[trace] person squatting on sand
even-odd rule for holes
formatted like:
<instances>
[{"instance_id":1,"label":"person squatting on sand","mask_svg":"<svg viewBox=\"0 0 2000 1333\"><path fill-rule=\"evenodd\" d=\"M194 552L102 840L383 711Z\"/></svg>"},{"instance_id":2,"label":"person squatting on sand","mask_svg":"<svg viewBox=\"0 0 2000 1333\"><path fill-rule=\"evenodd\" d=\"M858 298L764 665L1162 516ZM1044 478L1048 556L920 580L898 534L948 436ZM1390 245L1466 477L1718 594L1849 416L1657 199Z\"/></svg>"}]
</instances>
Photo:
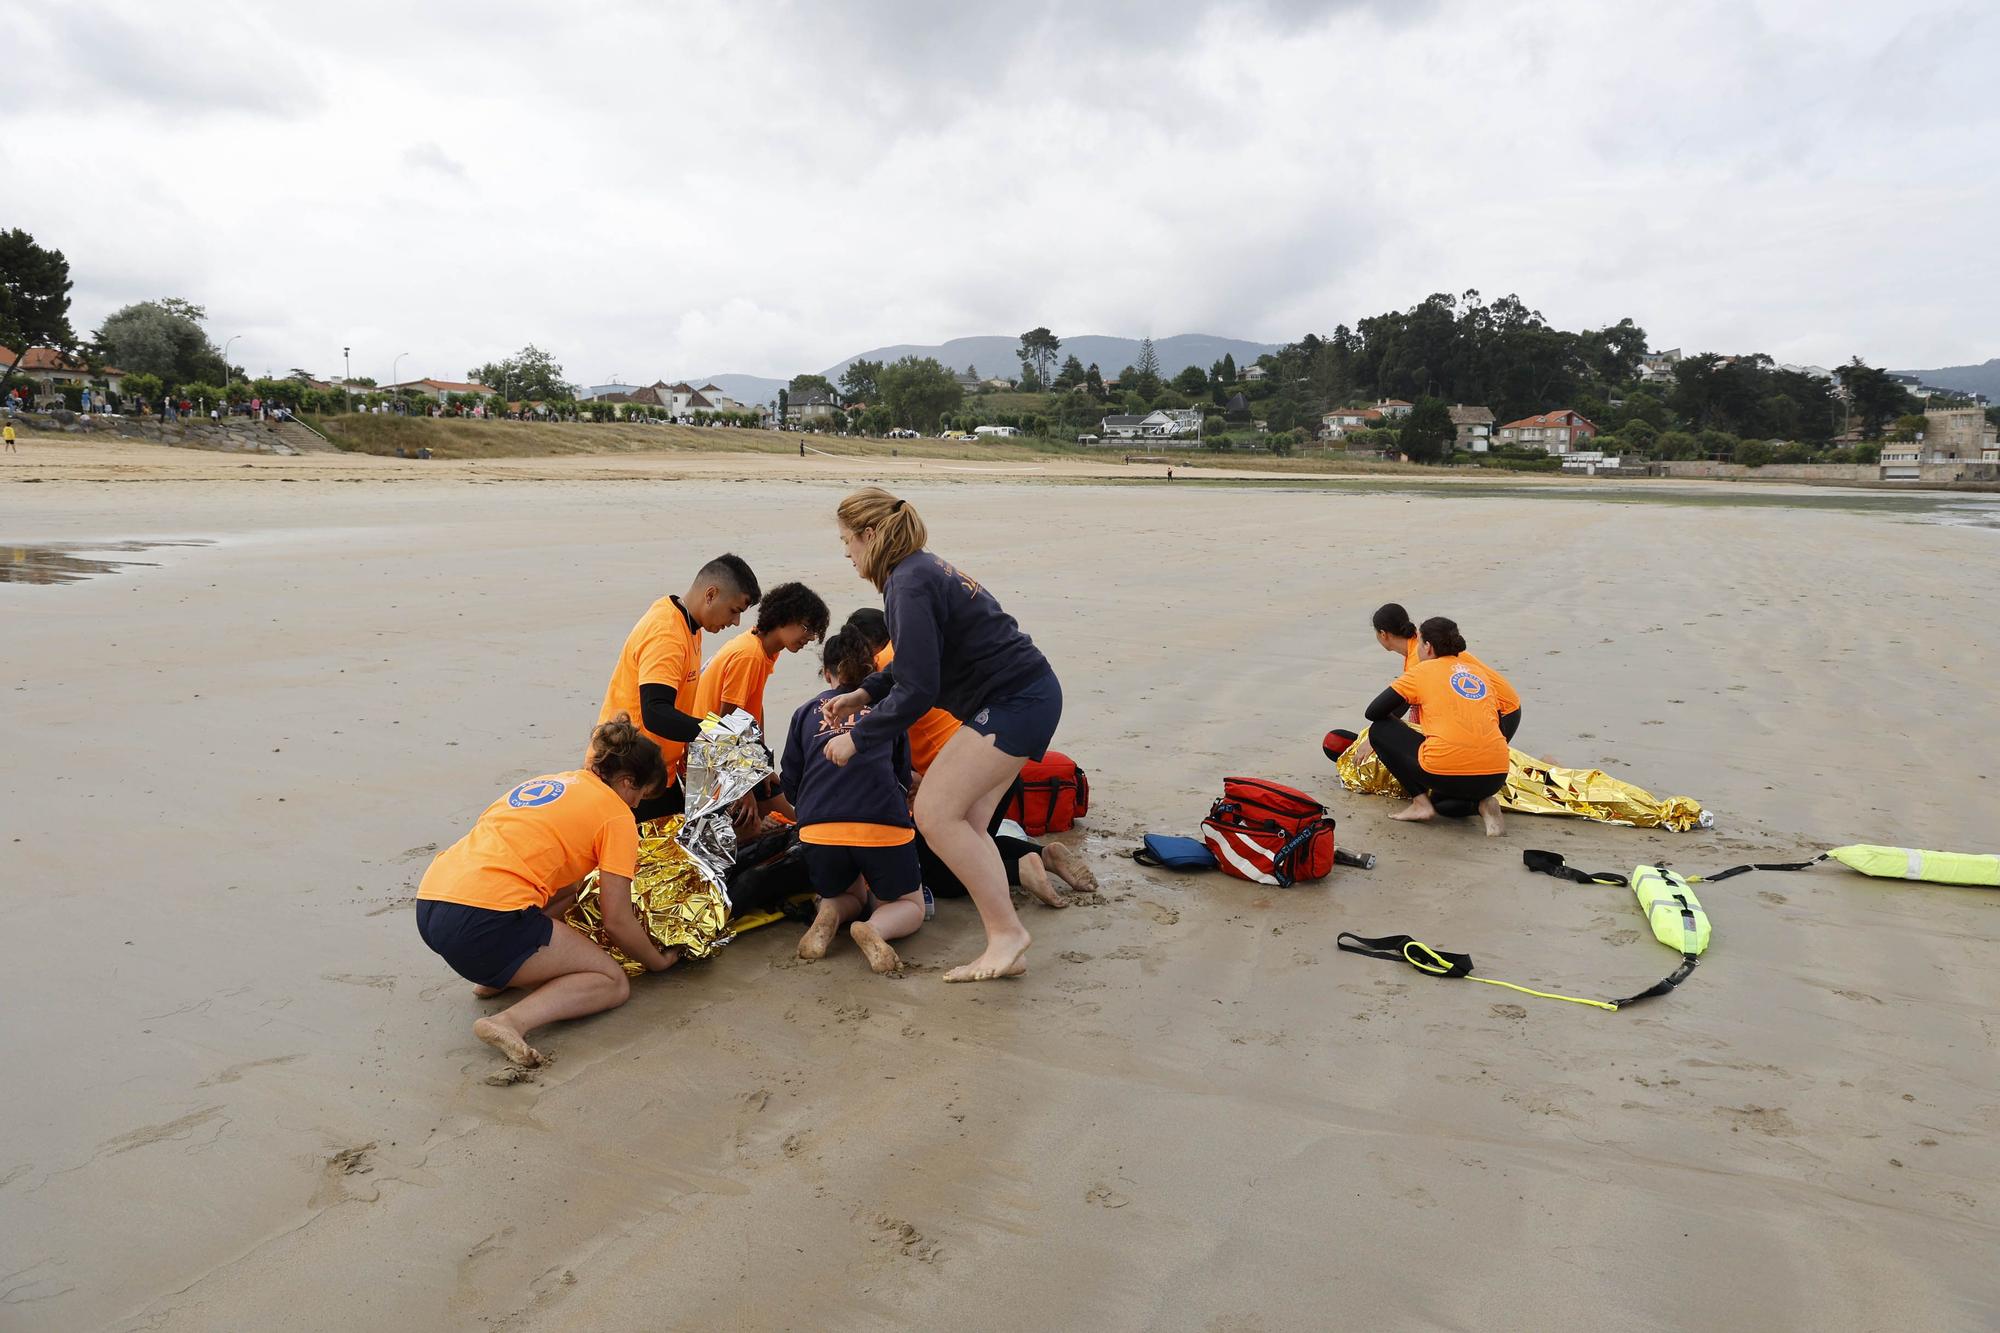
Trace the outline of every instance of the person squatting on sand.
<instances>
[{"instance_id":1,"label":"person squatting on sand","mask_svg":"<svg viewBox=\"0 0 2000 1333\"><path fill-rule=\"evenodd\" d=\"M868 707L837 721L826 705L865 681L872 665L869 647L859 633L846 628L829 638L823 654L824 676L831 688L801 705L790 722L780 772L784 794L795 806L811 887L819 900L814 921L799 943L798 956L811 961L824 957L841 925L852 921L850 933L876 973L888 973L901 965L890 941L913 934L934 912L932 896L923 886L907 792L911 776L909 738L900 732L838 764L826 753L835 740L845 740L871 713Z\"/></svg>"},{"instance_id":2,"label":"person squatting on sand","mask_svg":"<svg viewBox=\"0 0 2000 1333\"><path fill-rule=\"evenodd\" d=\"M537 1065L544 1059L525 1038L543 1024L613 1009L629 998L629 982L619 963L587 936L561 921L591 869L597 870L605 927L616 947L655 973L675 965L680 953L656 949L630 902L639 844L631 809L665 789L669 779L659 747L622 713L592 730L586 768L531 779L510 789L487 808L467 834L432 860L417 891L416 920L422 940L486 999L512 987L531 991L512 1007L474 1022L473 1033L520 1065Z\"/></svg>"},{"instance_id":3,"label":"person squatting on sand","mask_svg":"<svg viewBox=\"0 0 2000 1333\"><path fill-rule=\"evenodd\" d=\"M753 717L767 745L772 741L765 719L765 691L781 652L797 652L809 644L826 637L831 615L823 599L803 584L789 581L774 588L759 601L756 625L730 641L703 670L689 711L697 721L740 709ZM737 810L739 836L746 830L746 817L776 812L789 817L793 814L774 777L744 797Z\"/></svg>"},{"instance_id":4,"label":"person squatting on sand","mask_svg":"<svg viewBox=\"0 0 2000 1333\"><path fill-rule=\"evenodd\" d=\"M701 646L703 631L715 633L739 623L743 611L760 599L759 583L747 563L731 553L705 563L691 584L685 601L671 594L653 603L627 636L607 686L598 720L603 723L622 713L638 720L643 732L658 746L669 777L666 790L640 803L632 813L637 823L682 813L686 799L678 779L687 743L699 735L703 714L687 712L697 694L702 669Z\"/></svg>"},{"instance_id":5,"label":"person squatting on sand","mask_svg":"<svg viewBox=\"0 0 2000 1333\"><path fill-rule=\"evenodd\" d=\"M1050 882L1051 875L1073 891L1097 892L1097 882L1080 855L1061 843L1042 844L1003 833L1004 813L1018 787L1018 781L996 806L988 824L1010 886L1018 885L1049 907L1063 908L1069 904ZM916 789L946 741L961 727L959 721L945 710L933 708L908 729ZM885 616L880 608L862 607L851 613L845 628L860 632L874 652L874 667L879 670L895 659ZM926 885L937 898L966 898L966 888L919 833L918 850Z\"/></svg>"},{"instance_id":6,"label":"person squatting on sand","mask_svg":"<svg viewBox=\"0 0 2000 1333\"><path fill-rule=\"evenodd\" d=\"M1014 910L1000 855L987 828L991 816L1027 761L1045 756L1061 716L1062 688L1043 654L982 585L926 549L927 532L914 507L878 487L852 492L837 508L838 529L845 552L859 575L881 590L896 660L855 689L826 701L828 721L841 722L869 709L852 730L828 740L825 755L835 765L890 743L933 707L943 708L964 724L944 745L918 788L914 820L928 843L966 886L984 925L987 946L976 960L944 973L947 982L979 981L1022 974L1031 938Z\"/></svg>"},{"instance_id":7,"label":"person squatting on sand","mask_svg":"<svg viewBox=\"0 0 2000 1333\"><path fill-rule=\"evenodd\" d=\"M1412 796L1411 806L1391 818L1408 821L1426 821L1437 815L1436 800L1475 802L1488 837L1505 831L1497 794L1506 783L1510 761L1509 741L1520 723L1520 699L1507 679L1470 656L1454 621L1436 616L1422 623L1418 660L1367 706L1366 715L1375 754ZM1421 710L1426 730L1419 731L1401 718L1404 712Z\"/></svg>"}]
</instances>

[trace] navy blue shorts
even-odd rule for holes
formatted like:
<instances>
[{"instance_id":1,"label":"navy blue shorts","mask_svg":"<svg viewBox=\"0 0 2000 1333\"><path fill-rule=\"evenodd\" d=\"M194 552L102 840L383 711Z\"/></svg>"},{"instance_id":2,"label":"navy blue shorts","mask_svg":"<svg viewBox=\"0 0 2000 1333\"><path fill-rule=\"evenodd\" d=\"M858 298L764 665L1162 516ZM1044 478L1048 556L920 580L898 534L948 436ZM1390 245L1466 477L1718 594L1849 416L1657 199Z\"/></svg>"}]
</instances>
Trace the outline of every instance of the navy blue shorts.
<instances>
[{"instance_id":1,"label":"navy blue shorts","mask_svg":"<svg viewBox=\"0 0 2000 1333\"><path fill-rule=\"evenodd\" d=\"M880 901L894 901L922 888L922 873L915 842L894 846L841 846L802 842L812 889L821 898L839 896L852 886L857 876L865 877L871 894Z\"/></svg>"},{"instance_id":2,"label":"navy blue shorts","mask_svg":"<svg viewBox=\"0 0 2000 1333\"><path fill-rule=\"evenodd\" d=\"M535 907L504 911L435 900L417 900L417 927L424 942L461 976L477 985L505 988L528 958L551 941L555 922Z\"/></svg>"},{"instance_id":3,"label":"navy blue shorts","mask_svg":"<svg viewBox=\"0 0 2000 1333\"><path fill-rule=\"evenodd\" d=\"M1046 754L1060 722L1063 700L1060 682L1052 670L1007 696L990 702L969 718L963 719L964 725L975 732L992 737L998 750L1010 756L1039 762Z\"/></svg>"}]
</instances>

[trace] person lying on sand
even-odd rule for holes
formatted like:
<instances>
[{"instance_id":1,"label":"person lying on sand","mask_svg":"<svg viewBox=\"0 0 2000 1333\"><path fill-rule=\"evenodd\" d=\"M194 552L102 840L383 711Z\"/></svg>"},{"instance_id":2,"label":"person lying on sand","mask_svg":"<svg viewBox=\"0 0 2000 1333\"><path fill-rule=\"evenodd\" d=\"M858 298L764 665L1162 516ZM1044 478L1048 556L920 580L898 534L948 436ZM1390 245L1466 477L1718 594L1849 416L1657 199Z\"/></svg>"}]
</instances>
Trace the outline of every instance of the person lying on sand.
<instances>
[{"instance_id":1,"label":"person lying on sand","mask_svg":"<svg viewBox=\"0 0 2000 1333\"><path fill-rule=\"evenodd\" d=\"M484 811L470 832L435 858L420 881L415 917L422 940L486 999L512 987L530 992L510 1008L474 1022L473 1033L519 1065L534 1066L544 1058L526 1039L539 1026L615 1008L629 998L629 982L619 963L593 940L559 919L573 903L587 873L597 870L605 927L618 949L656 973L675 965L680 953L656 948L631 905L631 883L637 866L638 838L631 810L667 787L668 779L660 749L623 713L593 729L585 769L534 778L507 791Z\"/></svg>"},{"instance_id":2,"label":"person lying on sand","mask_svg":"<svg viewBox=\"0 0 2000 1333\"><path fill-rule=\"evenodd\" d=\"M686 798L678 779L687 743L699 735L704 714L689 712L697 695L702 665L701 646L703 631L714 633L738 624L745 609L758 602L762 594L752 569L740 557L725 553L702 566L684 599L671 595L655 601L627 636L606 689L598 721L604 722L621 713L638 720L644 734L659 747L670 779L666 791L643 802L632 813L637 823L664 818L683 812Z\"/></svg>"},{"instance_id":3,"label":"person lying on sand","mask_svg":"<svg viewBox=\"0 0 2000 1333\"><path fill-rule=\"evenodd\" d=\"M797 953L807 961L823 958L844 923L875 973L891 973L901 965L891 941L913 934L934 912L933 896L923 886L907 792L911 776L908 738L901 733L840 765L827 758L827 749L835 740L846 740L869 710L837 722L826 713L827 702L860 685L872 666L870 647L858 633L844 629L830 637L823 652L823 675L831 688L802 705L791 719L781 763L782 792L795 805L811 888L819 899L815 919L801 940Z\"/></svg>"},{"instance_id":4,"label":"person lying on sand","mask_svg":"<svg viewBox=\"0 0 2000 1333\"><path fill-rule=\"evenodd\" d=\"M1022 975L1031 938L1018 917L987 825L993 810L1027 761L1044 757L1060 721L1063 690L1046 658L985 586L927 549L927 527L911 504L879 488L868 487L848 495L836 509L837 526L844 550L857 573L881 591L897 660L826 704L828 721L838 723L868 711L852 730L828 741L825 756L837 766L900 737L932 707L944 708L964 724L944 745L919 788L914 816L926 839L966 886L986 930L986 947L976 960L944 973L945 982L981 981Z\"/></svg>"},{"instance_id":5,"label":"person lying on sand","mask_svg":"<svg viewBox=\"0 0 2000 1333\"><path fill-rule=\"evenodd\" d=\"M1454 621L1435 616L1421 625L1419 660L1368 705L1369 734L1376 755L1412 796L1411 806L1391 818L1425 822L1437 814L1436 800L1474 802L1488 836L1499 836L1505 828L1497 794L1506 783L1510 761L1509 737L1519 725L1521 703L1509 681L1470 655ZM1401 717L1415 708L1422 710L1426 728L1420 732Z\"/></svg>"}]
</instances>

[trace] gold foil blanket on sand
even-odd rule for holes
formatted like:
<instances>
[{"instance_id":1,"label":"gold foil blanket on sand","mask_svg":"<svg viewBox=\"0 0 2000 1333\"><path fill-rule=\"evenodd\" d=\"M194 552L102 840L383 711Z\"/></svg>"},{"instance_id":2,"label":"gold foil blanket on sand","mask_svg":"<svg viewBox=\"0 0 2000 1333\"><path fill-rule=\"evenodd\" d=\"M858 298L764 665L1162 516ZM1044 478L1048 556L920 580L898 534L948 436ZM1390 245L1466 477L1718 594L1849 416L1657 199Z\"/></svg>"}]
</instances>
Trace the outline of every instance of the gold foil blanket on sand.
<instances>
[{"instance_id":1,"label":"gold foil blanket on sand","mask_svg":"<svg viewBox=\"0 0 2000 1333\"><path fill-rule=\"evenodd\" d=\"M687 958L705 958L734 938L725 874L735 860L736 840L728 809L774 771L754 722L739 710L723 721L711 718L688 748L687 813L641 824L638 864L632 887L633 906L655 944L662 949L679 948ZM628 974L637 975L646 968L617 949L604 928L596 874L590 876L565 920L607 949Z\"/></svg>"},{"instance_id":2,"label":"gold foil blanket on sand","mask_svg":"<svg viewBox=\"0 0 2000 1333\"><path fill-rule=\"evenodd\" d=\"M1636 827L1658 827L1680 832L1712 826L1713 816L1695 800L1682 796L1657 797L1643 789L1594 769L1571 768L1554 765L1515 749L1510 749L1510 772L1499 798L1504 809L1529 814L1578 817L1606 824ZM1366 794L1404 795L1402 787L1371 750L1365 759L1358 756L1359 740L1342 753L1336 765L1343 785L1350 791Z\"/></svg>"}]
</instances>

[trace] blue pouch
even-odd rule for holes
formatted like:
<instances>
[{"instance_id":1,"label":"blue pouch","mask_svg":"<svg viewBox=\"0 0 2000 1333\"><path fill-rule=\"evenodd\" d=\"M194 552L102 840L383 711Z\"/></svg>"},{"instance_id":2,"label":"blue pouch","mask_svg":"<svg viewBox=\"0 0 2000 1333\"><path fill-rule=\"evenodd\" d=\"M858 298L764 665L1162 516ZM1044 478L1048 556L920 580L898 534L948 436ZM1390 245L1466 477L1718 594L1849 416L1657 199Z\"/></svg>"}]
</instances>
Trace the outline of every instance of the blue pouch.
<instances>
[{"instance_id":1,"label":"blue pouch","mask_svg":"<svg viewBox=\"0 0 2000 1333\"><path fill-rule=\"evenodd\" d=\"M1132 851L1132 858L1141 865L1179 870L1211 870L1216 868L1216 862L1213 854L1204 842L1193 838L1149 833L1144 835L1143 846Z\"/></svg>"}]
</instances>

